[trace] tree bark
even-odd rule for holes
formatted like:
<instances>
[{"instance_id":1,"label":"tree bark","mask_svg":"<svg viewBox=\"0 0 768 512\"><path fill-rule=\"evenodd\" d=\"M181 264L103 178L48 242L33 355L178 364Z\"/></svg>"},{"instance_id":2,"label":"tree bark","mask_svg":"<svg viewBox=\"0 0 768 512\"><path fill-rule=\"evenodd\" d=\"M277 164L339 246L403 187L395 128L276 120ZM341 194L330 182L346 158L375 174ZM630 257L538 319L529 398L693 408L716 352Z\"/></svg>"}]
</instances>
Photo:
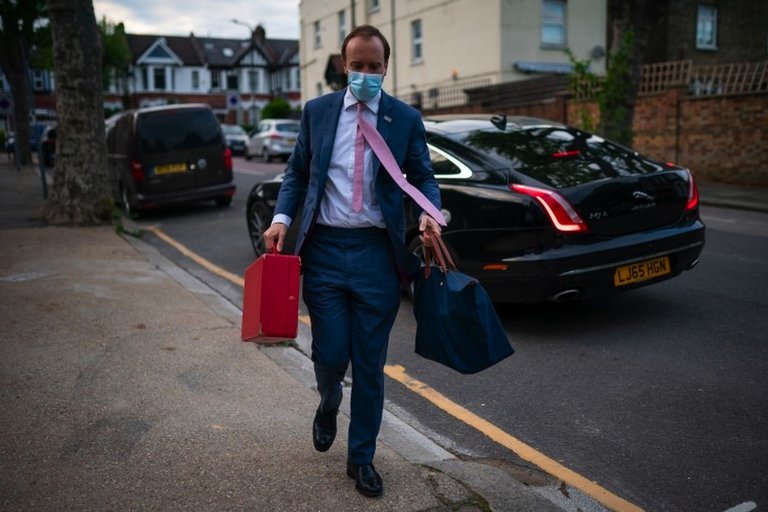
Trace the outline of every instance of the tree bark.
<instances>
[{"instance_id":1,"label":"tree bark","mask_svg":"<svg viewBox=\"0 0 768 512\"><path fill-rule=\"evenodd\" d=\"M110 221L113 205L106 168L105 132L101 75L101 41L91 0L51 0L49 6L53 43L54 66L56 78L56 106L58 119L57 132L56 167L52 194L44 209L48 223L84 225L103 223Z\"/></svg>"},{"instance_id":2,"label":"tree bark","mask_svg":"<svg viewBox=\"0 0 768 512\"><path fill-rule=\"evenodd\" d=\"M609 124L603 126L604 133L616 133L633 126L634 110L641 80L641 76L649 35L654 25L664 14L668 8L670 0L608 0L608 15L612 23L611 32L610 55L614 55L618 52L627 33L632 32L632 46L629 56L629 67L626 78L628 85L627 94L614 107L621 111L621 116L608 116L604 122ZM631 144L631 133L630 140L621 142Z\"/></svg>"}]
</instances>

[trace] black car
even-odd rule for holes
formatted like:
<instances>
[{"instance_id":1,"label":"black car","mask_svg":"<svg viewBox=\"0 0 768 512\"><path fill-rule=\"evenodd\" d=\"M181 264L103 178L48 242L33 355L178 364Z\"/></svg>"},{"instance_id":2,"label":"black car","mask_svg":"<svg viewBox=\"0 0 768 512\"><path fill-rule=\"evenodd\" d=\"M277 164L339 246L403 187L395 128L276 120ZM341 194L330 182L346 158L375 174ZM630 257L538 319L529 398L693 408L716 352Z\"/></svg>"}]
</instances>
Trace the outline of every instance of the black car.
<instances>
[{"instance_id":1,"label":"black car","mask_svg":"<svg viewBox=\"0 0 768 512\"><path fill-rule=\"evenodd\" d=\"M431 159L441 190L443 211L449 223L442 233L459 269L479 279L495 302L531 303L593 297L636 288L668 279L696 266L705 242L705 227L699 218L697 189L692 173L686 168L645 157L632 150L576 128L536 118L496 116L491 119L434 119L425 121ZM281 181L280 177L255 185L247 201L247 224L256 254L264 252L262 233L270 221ZM412 202L407 198L407 242L415 251L419 249L417 215ZM295 226L289 231L288 250L295 239Z\"/></svg>"}]
</instances>

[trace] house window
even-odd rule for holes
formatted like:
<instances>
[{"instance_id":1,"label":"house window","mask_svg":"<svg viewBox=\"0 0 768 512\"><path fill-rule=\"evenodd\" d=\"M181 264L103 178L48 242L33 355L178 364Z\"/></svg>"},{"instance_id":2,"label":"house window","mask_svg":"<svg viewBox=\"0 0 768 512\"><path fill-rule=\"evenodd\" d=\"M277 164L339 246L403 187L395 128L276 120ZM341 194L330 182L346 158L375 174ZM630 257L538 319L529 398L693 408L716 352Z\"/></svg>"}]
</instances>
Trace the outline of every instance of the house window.
<instances>
[{"instance_id":1,"label":"house window","mask_svg":"<svg viewBox=\"0 0 768 512\"><path fill-rule=\"evenodd\" d=\"M198 70L193 70L191 73L192 89L194 90L198 90L200 85L199 80L200 76Z\"/></svg>"},{"instance_id":2,"label":"house window","mask_svg":"<svg viewBox=\"0 0 768 512\"><path fill-rule=\"evenodd\" d=\"M316 48L321 46L321 38L320 25L320 21L315 21L313 24L314 41L314 45Z\"/></svg>"},{"instance_id":3,"label":"house window","mask_svg":"<svg viewBox=\"0 0 768 512\"><path fill-rule=\"evenodd\" d=\"M415 63L421 62L423 57L422 52L422 27L421 20L414 20L411 24L412 53L412 61Z\"/></svg>"},{"instance_id":4,"label":"house window","mask_svg":"<svg viewBox=\"0 0 768 512\"><path fill-rule=\"evenodd\" d=\"M248 73L249 92L255 92L259 90L259 74L257 70L249 70Z\"/></svg>"},{"instance_id":5,"label":"house window","mask_svg":"<svg viewBox=\"0 0 768 512\"><path fill-rule=\"evenodd\" d=\"M165 68L161 67L157 67L153 69L154 89L160 91L166 90L166 72Z\"/></svg>"},{"instance_id":6,"label":"house window","mask_svg":"<svg viewBox=\"0 0 768 512\"><path fill-rule=\"evenodd\" d=\"M44 90L44 76L42 70L34 70L32 74L33 74L33 91L40 91Z\"/></svg>"},{"instance_id":7,"label":"house window","mask_svg":"<svg viewBox=\"0 0 768 512\"><path fill-rule=\"evenodd\" d=\"M219 70L215 70L211 71L211 88L214 89L220 89L221 87L220 72Z\"/></svg>"},{"instance_id":8,"label":"house window","mask_svg":"<svg viewBox=\"0 0 768 512\"><path fill-rule=\"evenodd\" d=\"M709 5L699 5L697 13L696 46L697 49L717 49L717 7Z\"/></svg>"},{"instance_id":9,"label":"house window","mask_svg":"<svg viewBox=\"0 0 768 512\"><path fill-rule=\"evenodd\" d=\"M378 11L380 8L380 4L379 0L370 0L369 9L369 11Z\"/></svg>"},{"instance_id":10,"label":"house window","mask_svg":"<svg viewBox=\"0 0 768 512\"><path fill-rule=\"evenodd\" d=\"M141 67L140 69L141 83L141 89L145 91L149 89L148 80L148 72L147 67Z\"/></svg>"},{"instance_id":11,"label":"house window","mask_svg":"<svg viewBox=\"0 0 768 512\"><path fill-rule=\"evenodd\" d=\"M566 2L563 0L543 0L543 5L541 31L541 44L545 47L564 47L566 44Z\"/></svg>"},{"instance_id":12,"label":"house window","mask_svg":"<svg viewBox=\"0 0 768 512\"><path fill-rule=\"evenodd\" d=\"M228 91L229 90L239 90L239 82L238 78L239 78L237 71L233 70L234 71L228 71L226 81Z\"/></svg>"},{"instance_id":13,"label":"house window","mask_svg":"<svg viewBox=\"0 0 768 512\"><path fill-rule=\"evenodd\" d=\"M346 14L344 10L338 11L339 42L340 47L346 35Z\"/></svg>"}]
</instances>

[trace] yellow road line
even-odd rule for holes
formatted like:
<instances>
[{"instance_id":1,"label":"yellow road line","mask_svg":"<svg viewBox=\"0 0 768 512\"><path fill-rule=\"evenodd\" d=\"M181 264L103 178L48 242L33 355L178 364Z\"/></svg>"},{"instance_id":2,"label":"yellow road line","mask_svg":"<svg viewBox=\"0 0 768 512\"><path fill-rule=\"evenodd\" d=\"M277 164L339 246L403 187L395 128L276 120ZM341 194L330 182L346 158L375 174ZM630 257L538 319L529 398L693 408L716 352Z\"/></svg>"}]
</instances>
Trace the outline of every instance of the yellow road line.
<instances>
[{"instance_id":1,"label":"yellow road line","mask_svg":"<svg viewBox=\"0 0 768 512\"><path fill-rule=\"evenodd\" d=\"M243 278L221 268L212 263L189 249L185 246L169 236L156 226L142 227L151 232L173 247L186 256L211 272L243 288L244 282Z\"/></svg>"},{"instance_id":2,"label":"yellow road line","mask_svg":"<svg viewBox=\"0 0 768 512\"><path fill-rule=\"evenodd\" d=\"M404 368L399 365L386 365L385 370L386 375L402 384L452 416L479 431L495 442L509 449L525 460L534 464L549 474L578 489L590 496L610 509L621 512L641 512L641 508L613 494L595 482L589 480L536 450L532 447L505 432L489 422L457 404L427 385L407 375Z\"/></svg>"},{"instance_id":3,"label":"yellow road line","mask_svg":"<svg viewBox=\"0 0 768 512\"><path fill-rule=\"evenodd\" d=\"M525 460L534 464L549 474L580 490L612 510L620 512L642 512L641 508L613 494L595 482L589 480L534 449L530 446L505 432L494 425L457 404L427 385L407 375L403 367L398 365L387 365L384 370L386 375L402 384L454 417L481 432L495 442L509 449ZM241 287L244 285L244 279L217 266L189 249L169 236L155 225L142 228L151 232L186 256L213 273ZM308 316L300 315L299 320L306 325L310 324Z\"/></svg>"}]
</instances>

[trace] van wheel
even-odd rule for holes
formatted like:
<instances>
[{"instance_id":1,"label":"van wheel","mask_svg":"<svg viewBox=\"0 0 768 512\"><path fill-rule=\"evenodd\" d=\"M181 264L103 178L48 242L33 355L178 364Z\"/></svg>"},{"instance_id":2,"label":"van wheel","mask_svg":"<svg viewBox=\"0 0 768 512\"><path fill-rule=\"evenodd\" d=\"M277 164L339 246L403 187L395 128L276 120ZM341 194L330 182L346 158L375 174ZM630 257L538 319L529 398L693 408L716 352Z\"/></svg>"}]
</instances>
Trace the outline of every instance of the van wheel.
<instances>
[{"instance_id":1,"label":"van wheel","mask_svg":"<svg viewBox=\"0 0 768 512\"><path fill-rule=\"evenodd\" d=\"M229 206L232 202L232 197L230 196L222 196L215 199L217 206L221 207L225 207Z\"/></svg>"},{"instance_id":2,"label":"van wheel","mask_svg":"<svg viewBox=\"0 0 768 512\"><path fill-rule=\"evenodd\" d=\"M268 163L272 162L272 157L271 155L266 148L264 148L263 155L264 161Z\"/></svg>"},{"instance_id":3,"label":"van wheel","mask_svg":"<svg viewBox=\"0 0 768 512\"><path fill-rule=\"evenodd\" d=\"M252 159L253 158L248 149L246 149L245 154L245 158L247 161L251 161Z\"/></svg>"}]
</instances>

